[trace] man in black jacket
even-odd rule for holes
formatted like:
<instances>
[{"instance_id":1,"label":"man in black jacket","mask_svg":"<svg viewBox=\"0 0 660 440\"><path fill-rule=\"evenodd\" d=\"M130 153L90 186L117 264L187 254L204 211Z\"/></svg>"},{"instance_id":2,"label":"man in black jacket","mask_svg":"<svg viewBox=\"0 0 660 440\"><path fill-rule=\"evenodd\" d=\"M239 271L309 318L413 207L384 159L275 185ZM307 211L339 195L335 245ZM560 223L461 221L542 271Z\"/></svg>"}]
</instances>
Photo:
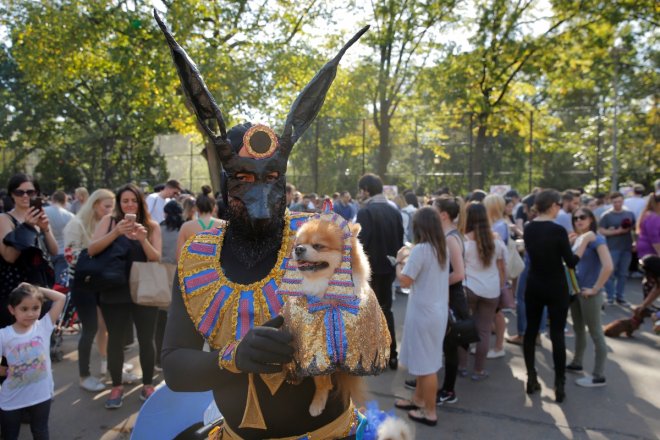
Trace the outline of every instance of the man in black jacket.
<instances>
[{"instance_id":1,"label":"man in black jacket","mask_svg":"<svg viewBox=\"0 0 660 440\"><path fill-rule=\"evenodd\" d=\"M361 198L366 199L363 206L358 212L356 221L361 225L359 238L369 259L372 271L371 286L375 293L387 322L388 328L391 338L390 356L389 367L395 371L398 367L398 360L394 321L392 310L392 285L396 276L395 269L388 259L388 255L395 257L398 251L402 247L404 234L402 218L399 212L382 193L383 189L383 183L379 176L372 174L366 174L360 178L358 185Z\"/></svg>"}]
</instances>

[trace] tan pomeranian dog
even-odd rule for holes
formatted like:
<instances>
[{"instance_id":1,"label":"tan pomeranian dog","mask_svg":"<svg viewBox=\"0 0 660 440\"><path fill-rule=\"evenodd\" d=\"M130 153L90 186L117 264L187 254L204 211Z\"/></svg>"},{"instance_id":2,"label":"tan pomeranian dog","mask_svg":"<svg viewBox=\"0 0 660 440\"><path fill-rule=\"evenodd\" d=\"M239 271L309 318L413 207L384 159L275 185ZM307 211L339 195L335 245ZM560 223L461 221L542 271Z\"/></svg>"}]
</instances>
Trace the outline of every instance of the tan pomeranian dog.
<instances>
[{"instance_id":1,"label":"tan pomeranian dog","mask_svg":"<svg viewBox=\"0 0 660 440\"><path fill-rule=\"evenodd\" d=\"M342 261L342 252L344 244L343 232L339 226L332 222L317 219L308 221L300 229L296 237L293 253L293 258L303 277L301 289L305 294L323 298L331 278ZM334 381L343 398L350 397L358 401L364 401L364 383L362 378L344 373L334 373L330 375L313 376L316 388L309 410L312 416L319 416L324 409ZM369 281L371 273L369 262L357 237L361 228L359 224L351 224L351 263L353 274L354 293L359 299L370 292Z\"/></svg>"}]
</instances>

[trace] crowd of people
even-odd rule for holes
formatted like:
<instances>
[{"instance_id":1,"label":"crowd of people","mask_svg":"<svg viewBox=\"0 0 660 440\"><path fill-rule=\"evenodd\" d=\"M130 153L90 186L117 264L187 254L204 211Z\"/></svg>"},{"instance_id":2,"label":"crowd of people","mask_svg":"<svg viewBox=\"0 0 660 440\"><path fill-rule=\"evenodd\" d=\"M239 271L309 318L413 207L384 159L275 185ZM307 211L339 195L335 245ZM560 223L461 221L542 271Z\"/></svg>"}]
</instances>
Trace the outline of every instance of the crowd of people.
<instances>
[{"instance_id":1,"label":"crowd of people","mask_svg":"<svg viewBox=\"0 0 660 440\"><path fill-rule=\"evenodd\" d=\"M540 389L534 360L539 335L548 325L553 354L556 402L565 400L565 372L582 372L587 331L594 342L596 360L592 374L579 377L576 384L587 387L606 385L604 370L607 354L600 313L605 304L629 307L625 287L628 276L639 276L638 259L660 256L660 180L648 195L640 184L628 199L616 191L606 197L592 197L580 191L536 190L522 198L515 190L501 195L475 190L462 199L445 188L425 197L406 190L392 200L384 196L381 178L368 173L360 179L356 201L347 190L321 197L313 193L303 195L290 184L286 186L286 205L291 212L318 212L329 209L362 227L359 236L372 268L371 284L383 312L391 338L389 367L396 371L402 363L414 377L404 384L415 391L410 399L396 400L395 407L408 410L410 419L429 425L437 424L436 405L457 402L456 382L459 375L478 382L489 378L486 360L504 357L504 341L522 346L528 376L525 391L531 395ZM121 408L124 396L123 385L139 380L124 361L124 348L138 338L142 388L138 398L146 401L154 392L154 373L160 370L160 354L168 311L163 308L135 303L128 288L90 291L75 287L76 265L83 251L92 258L111 248L120 248L131 262L159 262L176 265L185 242L195 234L224 225L225 206L207 185L195 196L172 179L146 195L132 183L115 190L78 188L71 196L59 190L45 198L32 176L18 173L10 178L0 220L0 278L0 347L3 356L0 392L0 420L4 438L17 438L16 410L29 409L34 438L45 438L53 385L47 339L64 307L64 296L54 290L68 291L81 325L78 352L80 387L91 392L103 391L108 380L112 386L104 407L111 409ZM392 305L397 294L409 293L400 348L397 343ZM456 335L457 322L472 321L479 341L471 346ZM574 356L567 364L565 338L569 310L575 334ZM505 311L515 310L518 334L506 338ZM96 375L90 365L94 340L101 359ZM646 293L657 292L657 274L647 277L653 285ZM578 291L570 282L572 270L577 278ZM652 306L653 296L642 307Z\"/></svg>"}]
</instances>

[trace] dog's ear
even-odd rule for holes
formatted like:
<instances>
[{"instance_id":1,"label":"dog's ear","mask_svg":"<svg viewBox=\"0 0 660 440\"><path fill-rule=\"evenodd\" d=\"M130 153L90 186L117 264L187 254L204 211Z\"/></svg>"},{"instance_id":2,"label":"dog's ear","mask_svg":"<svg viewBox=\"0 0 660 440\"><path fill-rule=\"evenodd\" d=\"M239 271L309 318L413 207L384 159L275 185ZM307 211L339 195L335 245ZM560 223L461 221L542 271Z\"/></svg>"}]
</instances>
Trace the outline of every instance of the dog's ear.
<instances>
[{"instance_id":1,"label":"dog's ear","mask_svg":"<svg viewBox=\"0 0 660 440\"><path fill-rule=\"evenodd\" d=\"M351 223L349 226L351 232L353 236L353 237L357 238L359 233L361 230L361 225L358 223Z\"/></svg>"}]
</instances>

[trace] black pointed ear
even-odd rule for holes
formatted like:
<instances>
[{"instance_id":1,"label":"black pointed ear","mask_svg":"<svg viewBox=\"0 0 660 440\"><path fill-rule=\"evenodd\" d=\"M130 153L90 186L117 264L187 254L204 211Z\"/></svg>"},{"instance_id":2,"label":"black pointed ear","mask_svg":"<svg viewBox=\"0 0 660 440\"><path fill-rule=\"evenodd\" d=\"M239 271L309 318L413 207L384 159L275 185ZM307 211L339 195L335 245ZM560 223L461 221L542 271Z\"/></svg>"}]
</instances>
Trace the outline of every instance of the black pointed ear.
<instances>
[{"instance_id":1,"label":"black pointed ear","mask_svg":"<svg viewBox=\"0 0 660 440\"><path fill-rule=\"evenodd\" d=\"M281 138L282 144L290 149L306 130L318 114L323 104L327 92L335 78L338 64L345 53L369 28L368 25L363 28L348 41L336 56L323 67L307 85L299 95L293 104L288 115Z\"/></svg>"},{"instance_id":2,"label":"black pointed ear","mask_svg":"<svg viewBox=\"0 0 660 440\"><path fill-rule=\"evenodd\" d=\"M195 64L189 57L185 51L176 41L160 17L155 8L154 10L154 16L160 28L164 34L167 42L171 50L171 54L177 69L184 92L194 111L200 124L210 138L217 142L219 136L222 140L226 138L226 129L224 120L221 112L216 103L214 98L207 88ZM213 127L214 120L217 122L219 134Z\"/></svg>"}]
</instances>

